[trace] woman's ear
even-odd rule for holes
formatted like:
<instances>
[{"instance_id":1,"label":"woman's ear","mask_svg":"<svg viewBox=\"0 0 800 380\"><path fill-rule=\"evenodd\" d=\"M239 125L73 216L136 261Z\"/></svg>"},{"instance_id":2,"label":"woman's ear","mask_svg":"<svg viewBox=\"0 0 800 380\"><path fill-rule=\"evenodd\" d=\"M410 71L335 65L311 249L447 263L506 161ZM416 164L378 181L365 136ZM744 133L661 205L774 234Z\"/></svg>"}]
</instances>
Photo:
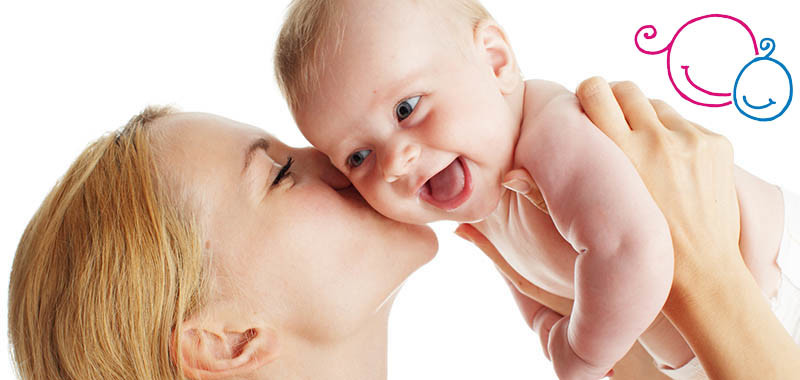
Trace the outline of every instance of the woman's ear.
<instances>
[{"instance_id":1,"label":"woman's ear","mask_svg":"<svg viewBox=\"0 0 800 380\"><path fill-rule=\"evenodd\" d=\"M517 65L516 59L503 29L494 20L485 20L475 27L474 36L474 41L479 53L483 55L490 66L498 83L499 88L503 95L507 95L511 93L520 85L522 81L519 69Z\"/></svg>"},{"instance_id":2,"label":"woman's ear","mask_svg":"<svg viewBox=\"0 0 800 380\"><path fill-rule=\"evenodd\" d=\"M180 341L181 365L184 375L192 379L221 379L248 375L276 359L279 353L278 337L274 330L263 328L252 328L233 331L228 329L206 326L197 326L188 321L183 329Z\"/></svg>"}]
</instances>

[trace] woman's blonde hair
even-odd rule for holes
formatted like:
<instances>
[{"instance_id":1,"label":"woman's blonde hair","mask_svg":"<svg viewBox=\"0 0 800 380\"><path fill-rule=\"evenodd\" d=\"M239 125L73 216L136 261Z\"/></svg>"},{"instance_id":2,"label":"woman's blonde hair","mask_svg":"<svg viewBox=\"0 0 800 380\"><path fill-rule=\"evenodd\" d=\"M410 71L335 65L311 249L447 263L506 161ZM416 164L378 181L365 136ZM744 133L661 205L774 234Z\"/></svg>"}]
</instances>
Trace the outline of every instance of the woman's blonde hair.
<instances>
[{"instance_id":1,"label":"woman's blonde hair","mask_svg":"<svg viewBox=\"0 0 800 380\"><path fill-rule=\"evenodd\" d=\"M27 226L17 249L11 274L9 296L9 334L16 368L22 379L183 379L182 372L175 363L180 363L178 339L182 321L199 308L206 292L202 239L198 226L187 207L170 195L156 165L153 142L156 137L150 127L153 121L170 113L171 109L150 107L131 119L121 130L100 138L85 149L51 191Z\"/></svg>"}]
</instances>

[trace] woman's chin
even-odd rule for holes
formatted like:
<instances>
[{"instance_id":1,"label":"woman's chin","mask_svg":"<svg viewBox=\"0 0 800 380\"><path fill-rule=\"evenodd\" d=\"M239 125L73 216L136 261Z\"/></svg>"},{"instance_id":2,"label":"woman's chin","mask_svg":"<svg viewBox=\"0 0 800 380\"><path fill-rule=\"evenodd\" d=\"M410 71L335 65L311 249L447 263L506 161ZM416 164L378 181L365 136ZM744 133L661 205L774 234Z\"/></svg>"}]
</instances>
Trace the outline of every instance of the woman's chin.
<instances>
[{"instance_id":1,"label":"woman's chin","mask_svg":"<svg viewBox=\"0 0 800 380\"><path fill-rule=\"evenodd\" d=\"M406 281L404 280L386 296L384 300L380 303L376 309L376 313L388 312L391 308L399 292L405 283Z\"/></svg>"},{"instance_id":2,"label":"woman's chin","mask_svg":"<svg viewBox=\"0 0 800 380\"><path fill-rule=\"evenodd\" d=\"M363 231L372 237L363 236L367 239L377 239L377 246L373 249L384 250L389 257L393 257L391 261L399 260L404 263L398 267L407 269L406 277L434 258L438 250L438 240L432 228L424 224L408 224L391 219L375 211L364 199L353 186L336 191L345 200L355 212L351 217L360 218L362 228L366 227Z\"/></svg>"}]
</instances>

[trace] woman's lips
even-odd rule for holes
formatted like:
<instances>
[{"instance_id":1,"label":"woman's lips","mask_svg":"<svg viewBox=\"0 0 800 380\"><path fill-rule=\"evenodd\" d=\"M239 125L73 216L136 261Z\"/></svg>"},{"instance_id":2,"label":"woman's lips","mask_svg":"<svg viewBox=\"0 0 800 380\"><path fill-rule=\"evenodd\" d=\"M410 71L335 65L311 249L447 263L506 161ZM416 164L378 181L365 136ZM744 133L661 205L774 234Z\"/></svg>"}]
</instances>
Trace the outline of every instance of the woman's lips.
<instances>
[{"instance_id":1,"label":"woman's lips","mask_svg":"<svg viewBox=\"0 0 800 380\"><path fill-rule=\"evenodd\" d=\"M458 157L449 165L428 180L421 189L420 196L422 199L436 207L449 211L456 209L464 203L470 197L472 190L471 174L463 158Z\"/></svg>"}]
</instances>

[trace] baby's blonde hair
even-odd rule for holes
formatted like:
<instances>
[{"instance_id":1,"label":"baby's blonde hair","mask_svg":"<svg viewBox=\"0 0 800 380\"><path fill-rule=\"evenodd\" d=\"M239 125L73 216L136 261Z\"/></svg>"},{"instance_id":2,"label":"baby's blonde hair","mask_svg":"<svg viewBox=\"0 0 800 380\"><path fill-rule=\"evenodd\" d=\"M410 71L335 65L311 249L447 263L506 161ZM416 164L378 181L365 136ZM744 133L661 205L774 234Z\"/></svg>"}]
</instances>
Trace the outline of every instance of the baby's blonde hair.
<instances>
[{"instance_id":1,"label":"baby's blonde hair","mask_svg":"<svg viewBox=\"0 0 800 380\"><path fill-rule=\"evenodd\" d=\"M201 233L189 212L170 196L155 164L152 122L172 112L167 108L148 108L128 122L120 131L101 137L84 150L48 195L25 229L14 258L9 291L9 333L16 370L22 379L181 379L179 338L182 322L200 307L205 294L205 271Z\"/></svg>"},{"instance_id":2,"label":"baby's blonde hair","mask_svg":"<svg viewBox=\"0 0 800 380\"><path fill-rule=\"evenodd\" d=\"M345 12L342 4L343 0L292 0L276 44L274 63L275 75L279 86L288 103L290 109L294 115L302 103L306 101L309 95L315 91L325 66L327 55L335 54L344 32ZM489 12L476 0L415 0L419 4L428 6L430 10L436 11L447 19L464 22L474 29L481 22L491 18Z\"/></svg>"}]
</instances>

